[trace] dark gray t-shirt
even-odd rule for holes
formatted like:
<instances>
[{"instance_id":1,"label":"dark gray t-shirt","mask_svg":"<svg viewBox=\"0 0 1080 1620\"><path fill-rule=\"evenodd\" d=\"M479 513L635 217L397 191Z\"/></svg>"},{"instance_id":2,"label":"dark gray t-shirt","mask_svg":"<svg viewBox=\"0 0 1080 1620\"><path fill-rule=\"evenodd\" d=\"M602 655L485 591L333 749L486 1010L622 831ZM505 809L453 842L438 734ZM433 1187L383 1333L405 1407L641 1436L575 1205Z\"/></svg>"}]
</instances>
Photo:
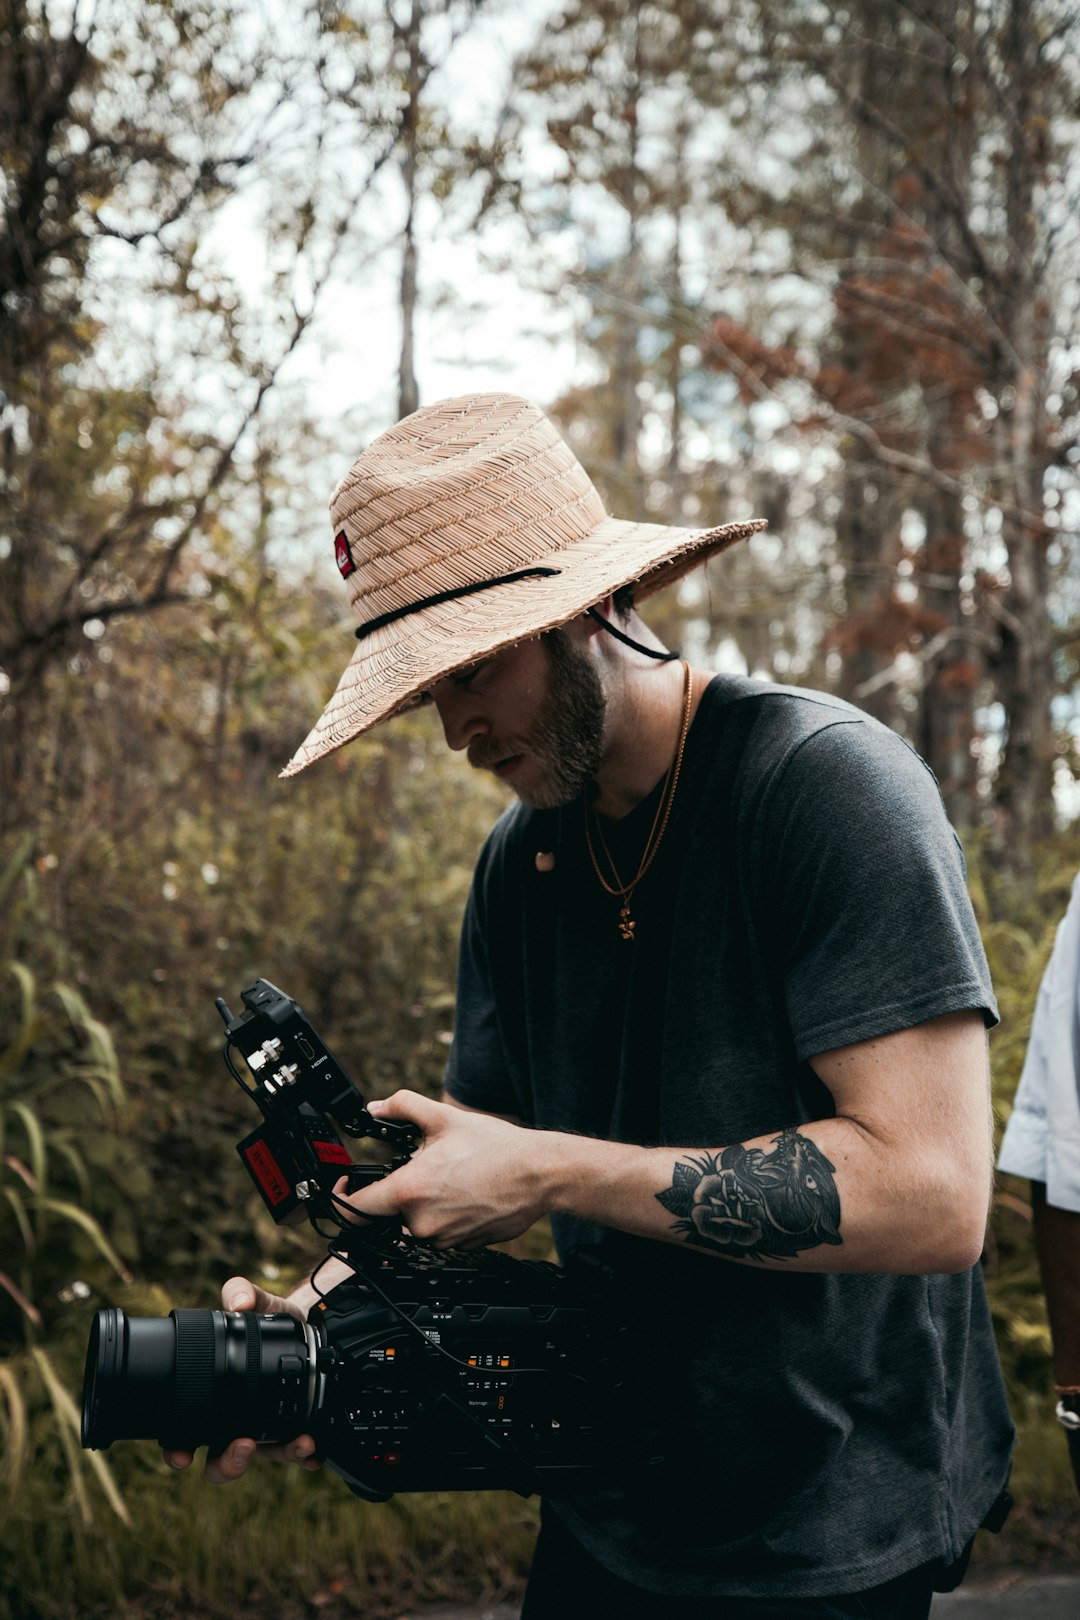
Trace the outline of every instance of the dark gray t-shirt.
<instances>
[{"instance_id":1,"label":"dark gray t-shirt","mask_svg":"<svg viewBox=\"0 0 1080 1620\"><path fill-rule=\"evenodd\" d=\"M634 896L635 941L621 939L617 903L599 884L585 846L582 804L544 813L514 806L493 829L479 861L462 934L456 1031L445 1082L451 1095L469 1106L516 1115L532 1125L651 1145L718 1147L834 1114L832 1097L807 1062L813 1055L965 1008L998 1017L967 889L962 856L929 770L894 733L826 695L718 676L708 686L691 730L672 816L655 860ZM673 1594L814 1595L868 1588L933 1558L955 1558L1004 1484L1013 1440L980 1272L929 1276L787 1273L737 1264L569 1220L555 1222L560 1251L595 1241L635 1299L637 1453L618 1488L555 1504L572 1531L605 1568L647 1589ZM655 793L606 835L619 872L635 870L655 813Z\"/></svg>"}]
</instances>

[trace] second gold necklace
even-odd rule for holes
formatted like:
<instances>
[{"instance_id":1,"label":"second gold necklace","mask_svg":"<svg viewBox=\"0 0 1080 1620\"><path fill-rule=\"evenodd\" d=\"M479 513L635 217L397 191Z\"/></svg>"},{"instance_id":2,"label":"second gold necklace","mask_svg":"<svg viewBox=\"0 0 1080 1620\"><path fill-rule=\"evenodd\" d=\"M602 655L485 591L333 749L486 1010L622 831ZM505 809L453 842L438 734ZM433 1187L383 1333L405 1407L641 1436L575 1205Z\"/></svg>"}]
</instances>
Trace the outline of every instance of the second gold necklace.
<instances>
[{"instance_id":1,"label":"second gold necklace","mask_svg":"<svg viewBox=\"0 0 1080 1620\"><path fill-rule=\"evenodd\" d=\"M605 891L621 901L618 926L623 940L631 941L635 939L636 922L631 916L631 903L634 892L654 860L667 827L679 779L690 722L693 694L693 674L689 664L683 659L684 685L681 724L674 756L665 778L654 818L635 876L627 882L622 881L604 838L600 820L596 818L597 838L613 882L609 881L601 867L593 841L591 823L593 816L588 797L585 801L585 833L588 850L597 877Z\"/></svg>"}]
</instances>

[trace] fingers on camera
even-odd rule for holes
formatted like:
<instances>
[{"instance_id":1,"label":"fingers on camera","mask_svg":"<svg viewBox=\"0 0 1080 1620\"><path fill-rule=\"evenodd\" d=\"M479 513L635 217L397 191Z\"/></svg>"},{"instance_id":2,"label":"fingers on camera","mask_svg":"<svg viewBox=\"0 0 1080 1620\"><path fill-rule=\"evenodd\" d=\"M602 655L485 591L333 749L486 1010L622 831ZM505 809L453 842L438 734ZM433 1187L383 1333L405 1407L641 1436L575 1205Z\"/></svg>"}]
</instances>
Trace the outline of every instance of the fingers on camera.
<instances>
[{"instance_id":1,"label":"fingers on camera","mask_svg":"<svg viewBox=\"0 0 1080 1620\"><path fill-rule=\"evenodd\" d=\"M209 1482L216 1484L230 1483L242 1477L255 1451L255 1443L249 1439L233 1443L219 1454L207 1457L206 1470L206 1477Z\"/></svg>"},{"instance_id":2,"label":"fingers on camera","mask_svg":"<svg viewBox=\"0 0 1080 1620\"><path fill-rule=\"evenodd\" d=\"M207 1458L206 1477L212 1484L231 1483L243 1477L258 1449L253 1441L243 1440L232 1443L222 1453ZM314 1443L310 1437L301 1437L285 1446L266 1446L262 1448L266 1455L273 1460L297 1464L311 1471L321 1468L322 1460L315 1455ZM186 1467L192 1459L185 1454L166 1454L166 1461L173 1467Z\"/></svg>"}]
</instances>

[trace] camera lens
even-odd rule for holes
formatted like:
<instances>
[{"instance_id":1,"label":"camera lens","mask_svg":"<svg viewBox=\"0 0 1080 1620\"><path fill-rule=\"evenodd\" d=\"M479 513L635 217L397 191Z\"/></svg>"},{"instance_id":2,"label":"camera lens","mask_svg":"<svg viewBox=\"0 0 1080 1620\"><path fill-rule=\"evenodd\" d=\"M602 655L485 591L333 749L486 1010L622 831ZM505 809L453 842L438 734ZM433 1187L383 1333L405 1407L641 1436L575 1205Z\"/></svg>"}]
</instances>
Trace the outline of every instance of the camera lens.
<instances>
[{"instance_id":1,"label":"camera lens","mask_svg":"<svg viewBox=\"0 0 1080 1620\"><path fill-rule=\"evenodd\" d=\"M166 1318L129 1318L121 1308L98 1310L91 1330L84 1375L81 1434L83 1447L102 1450L118 1439L154 1438L167 1449L193 1450L204 1443L217 1450L239 1435L272 1442L299 1434L316 1406L318 1383L315 1330L288 1314L257 1314L204 1309L176 1309Z\"/></svg>"}]
</instances>

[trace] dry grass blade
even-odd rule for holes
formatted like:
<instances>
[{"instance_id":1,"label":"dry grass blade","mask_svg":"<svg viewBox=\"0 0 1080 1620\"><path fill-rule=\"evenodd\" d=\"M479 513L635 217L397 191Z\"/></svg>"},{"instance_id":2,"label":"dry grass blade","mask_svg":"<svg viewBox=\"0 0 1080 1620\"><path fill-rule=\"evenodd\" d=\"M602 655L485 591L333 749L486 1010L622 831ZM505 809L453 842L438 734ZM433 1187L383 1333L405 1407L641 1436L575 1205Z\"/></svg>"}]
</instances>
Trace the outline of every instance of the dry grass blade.
<instances>
[{"instance_id":1,"label":"dry grass blade","mask_svg":"<svg viewBox=\"0 0 1080 1620\"><path fill-rule=\"evenodd\" d=\"M72 1399L57 1375L45 1350L35 1346L30 1352L47 1392L57 1420L56 1427L66 1458L72 1487L83 1524L87 1527L92 1522L93 1514L82 1473L82 1456L79 1438L79 1418Z\"/></svg>"},{"instance_id":2,"label":"dry grass blade","mask_svg":"<svg viewBox=\"0 0 1080 1620\"><path fill-rule=\"evenodd\" d=\"M0 1390L3 1394L6 1412L7 1443L5 1467L8 1490L14 1490L20 1481L28 1452L28 1428L26 1406L21 1389L10 1367L0 1365Z\"/></svg>"},{"instance_id":3,"label":"dry grass blade","mask_svg":"<svg viewBox=\"0 0 1080 1620\"><path fill-rule=\"evenodd\" d=\"M57 1425L72 1474L72 1481L85 1524L92 1521L92 1510L82 1477L81 1466L84 1461L91 1467L114 1513L130 1528L131 1518L104 1458L95 1452L82 1452L81 1447L81 1417L73 1399L56 1374L45 1351L39 1347L31 1352L48 1391L57 1419Z\"/></svg>"},{"instance_id":4,"label":"dry grass blade","mask_svg":"<svg viewBox=\"0 0 1080 1620\"><path fill-rule=\"evenodd\" d=\"M40 1036L43 1026L38 1008L36 982L32 973L24 964L14 961L3 963L4 970L14 978L19 987L20 1010L18 1026L13 1036L0 1053L0 1081L18 1073L26 1056Z\"/></svg>"},{"instance_id":5,"label":"dry grass blade","mask_svg":"<svg viewBox=\"0 0 1080 1620\"><path fill-rule=\"evenodd\" d=\"M23 1102L16 1102L11 1105L11 1111L22 1123L26 1137L32 1174L38 1190L43 1190L47 1183L47 1150L44 1132L36 1113L29 1105Z\"/></svg>"},{"instance_id":6,"label":"dry grass blade","mask_svg":"<svg viewBox=\"0 0 1080 1620\"><path fill-rule=\"evenodd\" d=\"M11 1208L27 1254L32 1256L36 1251L36 1240L26 1207L17 1188L10 1186L1 1189L3 1197Z\"/></svg>"},{"instance_id":7,"label":"dry grass blade","mask_svg":"<svg viewBox=\"0 0 1080 1620\"><path fill-rule=\"evenodd\" d=\"M38 1208L58 1215L80 1228L87 1234L98 1250L125 1282L131 1280L129 1271L106 1237L97 1221L79 1206L65 1201L48 1198L42 1198L37 1201Z\"/></svg>"},{"instance_id":8,"label":"dry grass blade","mask_svg":"<svg viewBox=\"0 0 1080 1620\"><path fill-rule=\"evenodd\" d=\"M124 1099L117 1058L111 1037L103 1024L91 1014L82 995L67 984L56 982L50 988L60 1003L71 1025L85 1037L89 1052L75 1071L79 1078L88 1081L99 1079L103 1081L114 1103L120 1105Z\"/></svg>"},{"instance_id":9,"label":"dry grass blade","mask_svg":"<svg viewBox=\"0 0 1080 1620\"><path fill-rule=\"evenodd\" d=\"M85 1454L85 1460L94 1472L110 1506L116 1515L127 1528L131 1528L131 1517L105 1459L100 1453L91 1451Z\"/></svg>"},{"instance_id":10,"label":"dry grass blade","mask_svg":"<svg viewBox=\"0 0 1080 1620\"><path fill-rule=\"evenodd\" d=\"M35 1327L40 1330L42 1323L41 1315L35 1306L18 1287L6 1272L0 1271L0 1286L14 1301Z\"/></svg>"}]
</instances>

